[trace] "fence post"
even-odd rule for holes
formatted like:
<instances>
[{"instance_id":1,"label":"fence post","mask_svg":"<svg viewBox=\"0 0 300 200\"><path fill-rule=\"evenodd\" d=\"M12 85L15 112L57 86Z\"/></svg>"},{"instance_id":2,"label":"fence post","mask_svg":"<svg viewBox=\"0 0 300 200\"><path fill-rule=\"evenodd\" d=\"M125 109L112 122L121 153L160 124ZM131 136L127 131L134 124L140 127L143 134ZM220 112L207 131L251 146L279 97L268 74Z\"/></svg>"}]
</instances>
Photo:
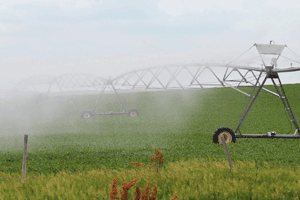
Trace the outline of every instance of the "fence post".
<instances>
[{"instance_id":1,"label":"fence post","mask_svg":"<svg viewBox=\"0 0 300 200\"><path fill-rule=\"evenodd\" d=\"M24 149L23 160L22 175L22 182L25 183L26 181L26 168L27 152L27 147L28 135L24 135Z\"/></svg>"},{"instance_id":2,"label":"fence post","mask_svg":"<svg viewBox=\"0 0 300 200\"><path fill-rule=\"evenodd\" d=\"M226 155L230 166L231 170L234 170L233 164L228 151L225 139L225 135L224 137L221 137L222 142L224 149Z\"/></svg>"}]
</instances>

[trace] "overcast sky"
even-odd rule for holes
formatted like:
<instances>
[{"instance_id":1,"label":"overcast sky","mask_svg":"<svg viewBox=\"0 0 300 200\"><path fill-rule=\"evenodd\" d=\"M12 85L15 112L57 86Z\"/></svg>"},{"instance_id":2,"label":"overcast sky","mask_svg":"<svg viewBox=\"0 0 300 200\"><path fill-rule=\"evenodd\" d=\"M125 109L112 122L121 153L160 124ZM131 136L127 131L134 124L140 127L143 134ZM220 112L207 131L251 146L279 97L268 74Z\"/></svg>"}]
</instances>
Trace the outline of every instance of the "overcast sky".
<instances>
[{"instance_id":1,"label":"overcast sky","mask_svg":"<svg viewBox=\"0 0 300 200\"><path fill-rule=\"evenodd\" d=\"M200 0L44 0L0 0L0 64L1 68L0 83L0 90L22 78L38 74L51 74L55 75L72 72L79 72L94 73L102 77L114 76L131 69L167 64L203 62L229 62L256 43L268 44L270 40L274 40L276 44L285 44L297 54L300 55L300 0L294 0Z\"/></svg>"}]
</instances>

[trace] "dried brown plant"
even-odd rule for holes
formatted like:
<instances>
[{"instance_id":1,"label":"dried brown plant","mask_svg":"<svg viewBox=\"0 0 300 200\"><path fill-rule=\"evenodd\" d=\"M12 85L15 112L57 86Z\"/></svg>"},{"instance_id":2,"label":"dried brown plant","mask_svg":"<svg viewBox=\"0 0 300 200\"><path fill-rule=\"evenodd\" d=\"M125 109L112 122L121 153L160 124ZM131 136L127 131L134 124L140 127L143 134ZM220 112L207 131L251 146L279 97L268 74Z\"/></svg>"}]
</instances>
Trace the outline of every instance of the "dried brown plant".
<instances>
[{"instance_id":1,"label":"dried brown plant","mask_svg":"<svg viewBox=\"0 0 300 200\"><path fill-rule=\"evenodd\" d=\"M131 162L130 165L135 165L135 167L141 167L145 165L143 163L135 162Z\"/></svg>"},{"instance_id":2,"label":"dried brown plant","mask_svg":"<svg viewBox=\"0 0 300 200\"><path fill-rule=\"evenodd\" d=\"M138 185L136 188L136 195L134 200L140 200L141 196L141 191Z\"/></svg>"},{"instance_id":3,"label":"dried brown plant","mask_svg":"<svg viewBox=\"0 0 300 200\"><path fill-rule=\"evenodd\" d=\"M117 180L115 177L112 182L112 190L110 194L110 199L113 200L118 200L119 198L117 195Z\"/></svg>"},{"instance_id":4,"label":"dried brown plant","mask_svg":"<svg viewBox=\"0 0 300 200\"><path fill-rule=\"evenodd\" d=\"M148 184L145 189L143 193L142 194L142 200L148 200L148 196L150 196L148 194L150 190L150 184L148 181Z\"/></svg>"},{"instance_id":5,"label":"dried brown plant","mask_svg":"<svg viewBox=\"0 0 300 200\"><path fill-rule=\"evenodd\" d=\"M153 189L150 196L149 195L149 200L156 200L157 196L157 187L154 183Z\"/></svg>"},{"instance_id":6,"label":"dried brown plant","mask_svg":"<svg viewBox=\"0 0 300 200\"><path fill-rule=\"evenodd\" d=\"M123 191L122 189L121 196L121 200L128 200L128 191L130 188L131 187L135 185L135 183L139 180L137 179L135 180L133 180L129 183L124 182L123 186L122 187Z\"/></svg>"},{"instance_id":7,"label":"dried brown plant","mask_svg":"<svg viewBox=\"0 0 300 200\"><path fill-rule=\"evenodd\" d=\"M158 150L155 148L155 156L156 154L155 158L153 155L150 159L152 164L153 162L154 160L158 166L161 166L163 164L164 160L164 158L162 152Z\"/></svg>"},{"instance_id":8,"label":"dried brown plant","mask_svg":"<svg viewBox=\"0 0 300 200\"><path fill-rule=\"evenodd\" d=\"M112 190L110 194L110 200L120 200L118 199L124 200L128 200L128 192L130 188L131 187L135 185L138 180L138 179L132 181L128 183L124 182L122 189L124 189L121 191L120 189L120 193L121 197L118 197L117 194L117 180L115 177L112 182ZM157 198L157 186L154 184L150 197L149 194L150 189L150 185L149 181L143 193L141 195L141 191L139 187L140 186L136 186L136 195L134 199L135 200L156 200ZM173 200L177 200L177 195L176 193L172 199ZM131 200L133 200L132 197Z\"/></svg>"},{"instance_id":9,"label":"dried brown plant","mask_svg":"<svg viewBox=\"0 0 300 200\"><path fill-rule=\"evenodd\" d=\"M172 200L177 200L177 194L175 193L174 198L173 196Z\"/></svg>"},{"instance_id":10,"label":"dried brown plant","mask_svg":"<svg viewBox=\"0 0 300 200\"><path fill-rule=\"evenodd\" d=\"M130 188L130 187L134 186L138 179L134 180L133 180L129 183L124 182L124 183L122 187L122 192L120 189L120 192L121 198L117 196L117 180L118 179L114 178L112 184L112 190L110 194L110 199L113 200L117 200L119 199L124 200L128 200L128 192ZM143 193L141 195L141 191L139 187L140 186L136 186L136 195L134 199L135 200L156 200L157 198L157 187L154 183L153 189L150 196L149 195L150 188L150 184L149 181ZM158 167L162 165L164 161L163 153L155 148L155 158L153 155L151 158L151 163L156 162L156 166ZM130 165L135 165L135 167L141 167L145 165L145 164L137 162L131 162ZM177 195L176 193L172 199L173 200L177 200ZM155 166L154 164L152 167Z\"/></svg>"}]
</instances>

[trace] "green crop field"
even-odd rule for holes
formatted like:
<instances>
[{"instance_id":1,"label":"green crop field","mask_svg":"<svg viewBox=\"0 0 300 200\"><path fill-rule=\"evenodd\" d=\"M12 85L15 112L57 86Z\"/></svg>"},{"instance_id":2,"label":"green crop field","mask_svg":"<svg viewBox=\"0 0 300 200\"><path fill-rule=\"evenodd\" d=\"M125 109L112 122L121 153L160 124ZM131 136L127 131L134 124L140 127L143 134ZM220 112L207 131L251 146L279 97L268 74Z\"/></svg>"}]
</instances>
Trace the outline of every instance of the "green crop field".
<instances>
[{"instance_id":1,"label":"green crop field","mask_svg":"<svg viewBox=\"0 0 300 200\"><path fill-rule=\"evenodd\" d=\"M33 99L23 99L0 103L0 116L1 123L0 132L0 173L5 174L21 174L23 151L23 142L24 134L28 134L27 174L34 176L51 176L62 172L77 173L105 167L108 170L126 169L132 170L131 162L148 163L156 148L162 152L165 159L163 169L169 164L181 161L187 161L191 159L224 161L226 157L224 153L223 146L212 142L212 134L219 127L226 126L235 130L249 97L229 88L215 88L214 89L181 91L181 90L132 93L123 93L119 95L124 102L126 109L135 108L140 111L140 117L114 116L98 116L88 119L84 119L79 116L83 110L93 110L98 96L76 96L73 104L49 101L38 106ZM228 144L229 152L234 163L240 161L261 163L266 162L275 164L279 167L288 167L292 169L298 169L300 165L300 159L297 153L300 152L299 139L237 139L236 143ZM280 99L269 93L262 91L241 128L242 134L265 134L270 131L275 131L279 134L293 134L295 129L284 108ZM300 84L283 85L298 124L300 124ZM100 101L98 112L123 111L114 95L105 95ZM245 88L242 90L250 92L252 88ZM0 177L0 184L5 182ZM266 87L275 90L270 85Z\"/></svg>"}]
</instances>

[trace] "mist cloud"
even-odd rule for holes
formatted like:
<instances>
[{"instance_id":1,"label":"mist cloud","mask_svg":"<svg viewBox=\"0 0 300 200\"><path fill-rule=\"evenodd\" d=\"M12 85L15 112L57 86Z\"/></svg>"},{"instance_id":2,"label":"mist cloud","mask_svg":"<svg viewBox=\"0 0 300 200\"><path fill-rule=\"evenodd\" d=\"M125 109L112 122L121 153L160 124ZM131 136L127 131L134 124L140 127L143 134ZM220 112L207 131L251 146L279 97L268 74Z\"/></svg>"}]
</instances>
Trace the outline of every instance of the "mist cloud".
<instances>
[{"instance_id":1,"label":"mist cloud","mask_svg":"<svg viewBox=\"0 0 300 200\"><path fill-rule=\"evenodd\" d=\"M294 0L282 1L234 0L228 1L214 0L207 2L188 0L184 1L180 0L171 1L165 0L130 0L126 1L108 0L14 0L10 1L0 1L0 64L1 68L0 83L0 90L8 88L21 79L32 75L45 74L57 75L65 73L81 72L94 73L102 77L115 76L131 69L147 67L155 65L201 62L221 62L230 61L255 43L267 43L272 39L278 44L286 44L299 55L300 53L298 36L300 20L298 13L300 6L299 2Z\"/></svg>"}]
</instances>

